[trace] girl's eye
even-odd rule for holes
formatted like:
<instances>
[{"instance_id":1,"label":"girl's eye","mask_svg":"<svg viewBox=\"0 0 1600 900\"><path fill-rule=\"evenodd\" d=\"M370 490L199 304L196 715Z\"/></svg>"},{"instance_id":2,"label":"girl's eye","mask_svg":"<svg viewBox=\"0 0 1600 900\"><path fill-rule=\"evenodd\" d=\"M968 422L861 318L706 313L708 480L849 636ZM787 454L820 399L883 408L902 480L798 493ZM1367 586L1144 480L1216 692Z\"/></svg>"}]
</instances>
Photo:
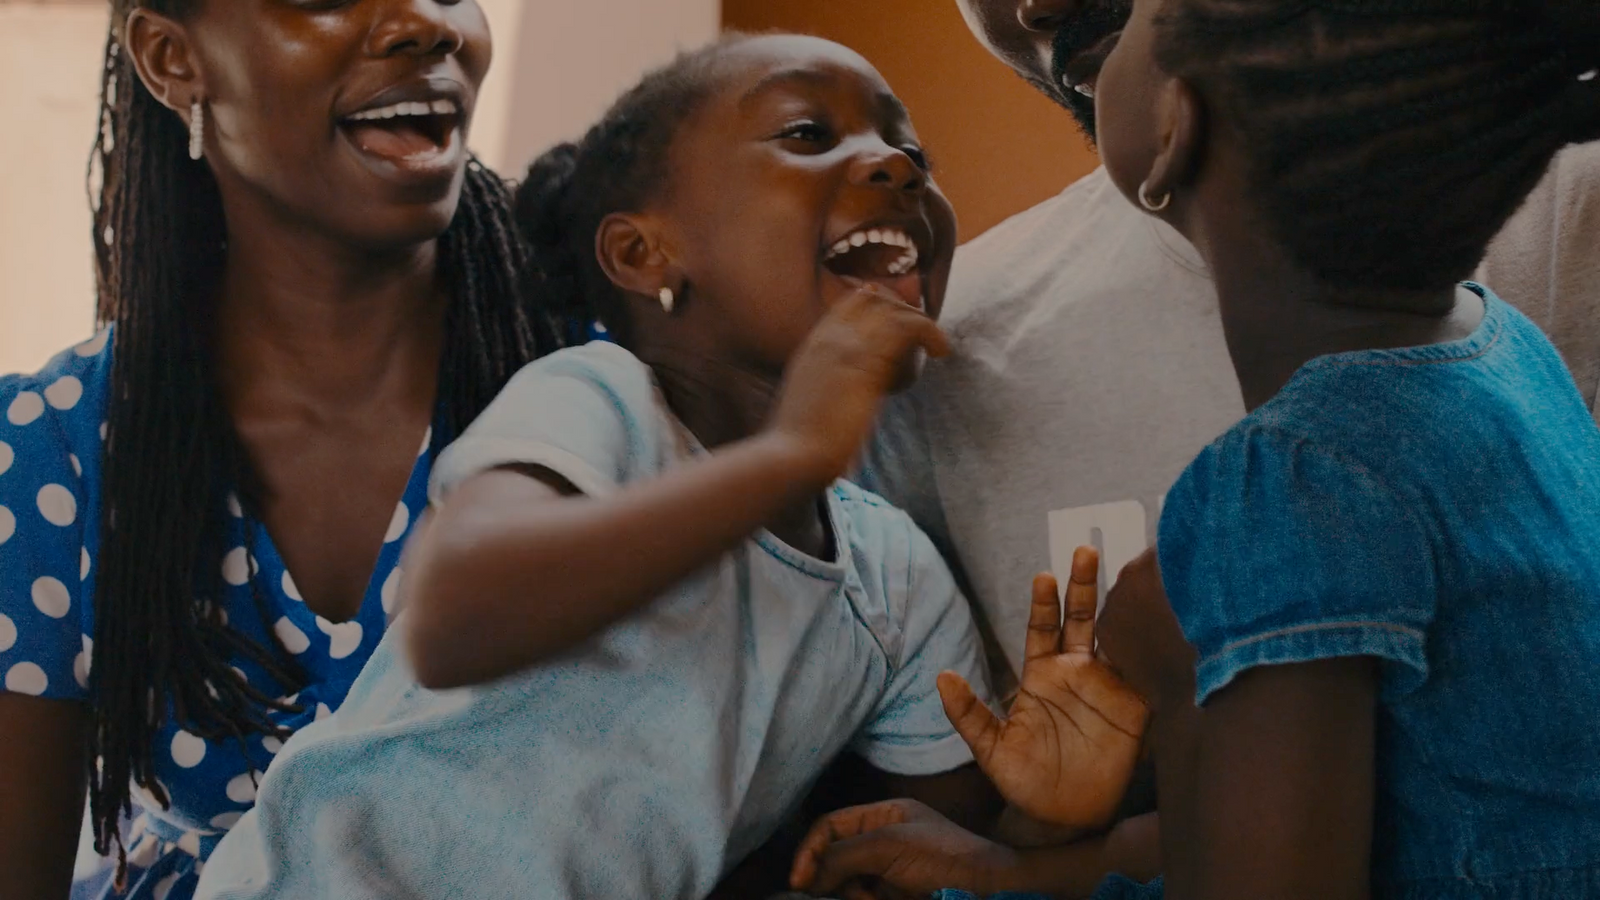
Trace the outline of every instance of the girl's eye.
<instances>
[{"instance_id":1,"label":"girl's eye","mask_svg":"<svg viewBox=\"0 0 1600 900\"><path fill-rule=\"evenodd\" d=\"M931 162L925 150L915 145L908 145L901 148L901 151L907 155L918 168L925 172L931 171Z\"/></svg>"},{"instance_id":2,"label":"girl's eye","mask_svg":"<svg viewBox=\"0 0 1600 900\"><path fill-rule=\"evenodd\" d=\"M798 140L813 143L819 143L827 141L830 135L827 129L821 124L810 121L803 121L789 126L777 135L778 139L789 140Z\"/></svg>"}]
</instances>

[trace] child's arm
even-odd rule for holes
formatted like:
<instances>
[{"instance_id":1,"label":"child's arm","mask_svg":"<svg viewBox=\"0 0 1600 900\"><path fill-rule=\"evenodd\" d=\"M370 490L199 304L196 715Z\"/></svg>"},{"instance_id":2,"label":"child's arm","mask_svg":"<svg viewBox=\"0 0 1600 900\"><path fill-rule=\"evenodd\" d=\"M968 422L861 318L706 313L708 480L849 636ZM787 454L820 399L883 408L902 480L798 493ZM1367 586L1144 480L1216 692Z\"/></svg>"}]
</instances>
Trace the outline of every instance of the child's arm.
<instances>
[{"instance_id":1,"label":"child's arm","mask_svg":"<svg viewBox=\"0 0 1600 900\"><path fill-rule=\"evenodd\" d=\"M931 319L878 288L861 289L835 306L793 359L771 425L764 433L719 450L715 455L604 496L574 496L575 488L545 470L493 470L472 477L451 493L409 548L405 571L406 641L420 682L433 687L459 686L503 676L561 653L634 612L771 520L780 511L819 493L851 463L904 359L918 347L940 356L947 346Z\"/></svg>"}]
</instances>

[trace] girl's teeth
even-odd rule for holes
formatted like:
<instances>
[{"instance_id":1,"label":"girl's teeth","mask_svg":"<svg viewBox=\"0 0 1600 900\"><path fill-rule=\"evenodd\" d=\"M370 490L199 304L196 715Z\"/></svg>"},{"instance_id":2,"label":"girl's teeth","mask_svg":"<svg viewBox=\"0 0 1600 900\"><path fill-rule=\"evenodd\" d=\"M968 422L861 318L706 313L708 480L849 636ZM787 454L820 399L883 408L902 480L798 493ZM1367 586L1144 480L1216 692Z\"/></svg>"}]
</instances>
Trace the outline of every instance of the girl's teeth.
<instances>
[{"instance_id":1,"label":"girl's teeth","mask_svg":"<svg viewBox=\"0 0 1600 900\"><path fill-rule=\"evenodd\" d=\"M851 235L849 239L852 247L860 247L865 245L868 241L868 236L864 233L858 232Z\"/></svg>"}]
</instances>

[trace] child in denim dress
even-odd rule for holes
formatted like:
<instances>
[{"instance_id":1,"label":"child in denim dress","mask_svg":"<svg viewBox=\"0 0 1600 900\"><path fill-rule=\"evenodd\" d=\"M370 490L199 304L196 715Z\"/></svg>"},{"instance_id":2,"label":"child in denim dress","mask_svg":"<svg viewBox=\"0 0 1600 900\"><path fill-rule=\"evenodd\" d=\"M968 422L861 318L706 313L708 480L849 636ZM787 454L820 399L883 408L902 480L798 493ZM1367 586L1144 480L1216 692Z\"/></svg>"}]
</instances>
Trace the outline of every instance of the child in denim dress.
<instances>
[{"instance_id":1,"label":"child in denim dress","mask_svg":"<svg viewBox=\"0 0 1600 900\"><path fill-rule=\"evenodd\" d=\"M1250 414L1197 457L1166 498L1157 550L1128 567L1109 596L1099 627L1100 649L1152 706L1147 746L1158 774L1164 883L1106 882L1097 898L1579 898L1600 896L1600 434L1546 336L1486 287L1459 284L1562 146L1600 138L1600 7L1590 2L1135 0L1131 19L1096 80L1103 160L1125 195L1182 231L1204 255L1216 281L1230 350ZM955 833L924 818L917 833L887 829L876 852L809 850L830 883L877 874L870 862L894 859L900 885L928 870L975 894L1021 889L1082 896L1029 864L1034 851L941 852ZM1104 789L1087 775L1076 784L1039 779L1007 795Z\"/></svg>"}]
</instances>

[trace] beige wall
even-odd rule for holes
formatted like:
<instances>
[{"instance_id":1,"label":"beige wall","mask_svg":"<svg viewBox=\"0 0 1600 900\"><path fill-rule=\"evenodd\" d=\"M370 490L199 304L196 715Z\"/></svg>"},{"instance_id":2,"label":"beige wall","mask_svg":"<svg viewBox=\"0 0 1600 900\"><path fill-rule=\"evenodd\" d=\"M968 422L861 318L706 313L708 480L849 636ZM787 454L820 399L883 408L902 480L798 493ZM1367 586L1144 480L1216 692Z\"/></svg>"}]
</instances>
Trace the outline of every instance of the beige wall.
<instances>
[{"instance_id":1,"label":"beige wall","mask_svg":"<svg viewBox=\"0 0 1600 900\"><path fill-rule=\"evenodd\" d=\"M97 3L50 6L0 3L0 85L0 120L9 123L6 139L0 142L0 372L35 369L61 348L91 334L93 323L93 277L85 173L94 132L106 19L105 5Z\"/></svg>"},{"instance_id":2,"label":"beige wall","mask_svg":"<svg viewBox=\"0 0 1600 900\"><path fill-rule=\"evenodd\" d=\"M12 125L0 147L0 373L35 369L61 348L87 336L92 329L94 291L84 174L94 130L106 19L104 2L41 4L0 1L0 85L0 120ZM576 135L645 69L668 59L678 47L700 43L716 34L720 17L719 0L480 0L497 40L496 62L481 95L471 143L488 165L513 174L548 144Z\"/></svg>"}]
</instances>

